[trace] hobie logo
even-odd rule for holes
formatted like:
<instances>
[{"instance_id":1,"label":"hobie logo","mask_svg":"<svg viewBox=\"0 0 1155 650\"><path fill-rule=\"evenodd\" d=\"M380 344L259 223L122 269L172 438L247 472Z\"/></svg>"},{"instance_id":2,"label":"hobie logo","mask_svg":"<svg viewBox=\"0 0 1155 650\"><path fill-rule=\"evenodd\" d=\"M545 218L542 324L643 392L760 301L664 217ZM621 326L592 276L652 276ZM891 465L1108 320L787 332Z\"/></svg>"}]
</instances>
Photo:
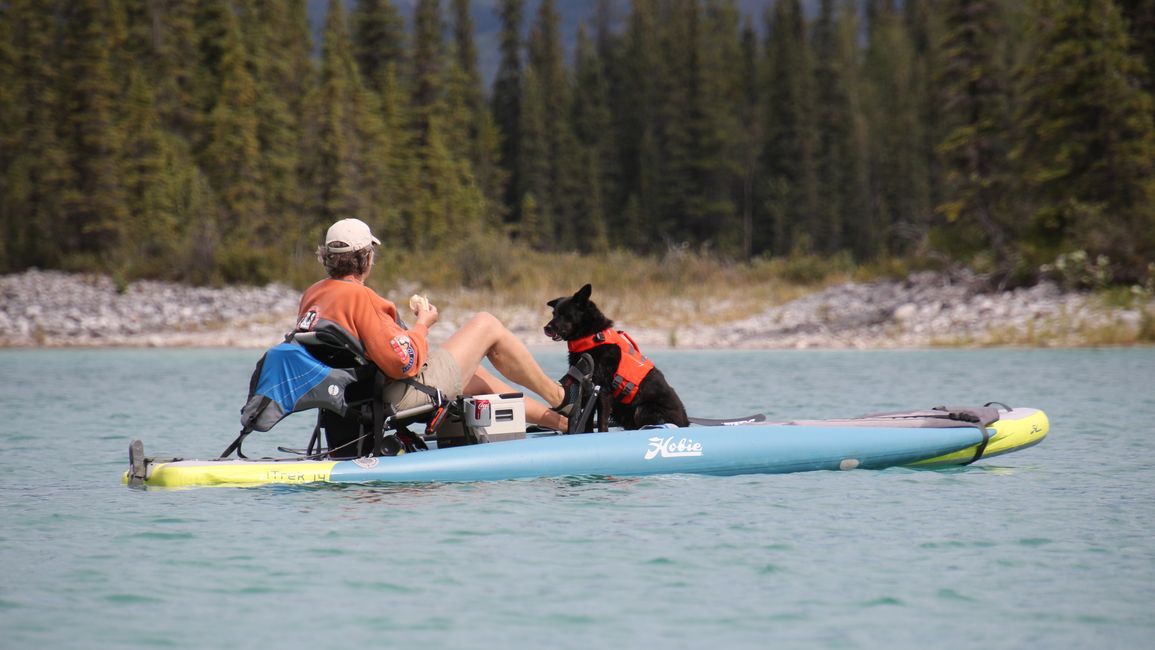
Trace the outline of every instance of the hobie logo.
<instances>
[{"instance_id":1,"label":"hobie logo","mask_svg":"<svg viewBox=\"0 0 1155 650\"><path fill-rule=\"evenodd\" d=\"M675 442L673 437L662 438L658 437L649 438L650 449L644 455L644 460L649 460L659 456L664 458L702 456L702 444L695 442L691 439L683 438Z\"/></svg>"}]
</instances>

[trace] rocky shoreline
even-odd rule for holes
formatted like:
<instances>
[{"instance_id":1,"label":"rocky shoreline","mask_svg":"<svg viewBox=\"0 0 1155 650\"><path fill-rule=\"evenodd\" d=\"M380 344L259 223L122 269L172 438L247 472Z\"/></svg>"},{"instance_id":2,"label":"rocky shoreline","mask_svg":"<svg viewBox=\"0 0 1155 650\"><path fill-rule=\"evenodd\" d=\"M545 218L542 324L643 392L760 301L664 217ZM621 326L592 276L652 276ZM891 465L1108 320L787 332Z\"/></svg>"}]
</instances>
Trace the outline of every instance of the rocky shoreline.
<instances>
[{"instance_id":1,"label":"rocky shoreline","mask_svg":"<svg viewBox=\"0 0 1155 650\"><path fill-rule=\"evenodd\" d=\"M973 277L924 272L900 281L841 284L727 324L706 326L683 323L667 329L639 328L620 322L644 348L811 349L868 349L958 346L1023 345L1067 347L1102 343L1106 331L1108 343L1130 342L1155 314L1155 303L1149 298L1136 308L1108 308L1089 294L1066 292L1049 283L1003 293L981 293ZM120 290L109 277L34 270L0 277L0 347L266 347L279 341L294 319L300 292L286 286L207 288L152 281L133 282ZM545 310L527 306L494 309L528 345L545 345L540 329ZM469 314L442 307L442 319L431 335L435 341L448 334Z\"/></svg>"}]
</instances>

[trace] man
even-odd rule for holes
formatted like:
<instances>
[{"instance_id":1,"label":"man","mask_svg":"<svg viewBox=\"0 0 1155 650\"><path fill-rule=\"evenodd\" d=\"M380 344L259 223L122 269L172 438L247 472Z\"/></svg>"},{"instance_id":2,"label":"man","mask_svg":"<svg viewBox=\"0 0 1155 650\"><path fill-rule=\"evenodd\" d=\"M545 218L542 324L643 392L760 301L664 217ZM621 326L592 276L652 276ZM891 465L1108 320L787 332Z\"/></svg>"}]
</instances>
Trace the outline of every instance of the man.
<instances>
[{"instance_id":1,"label":"man","mask_svg":"<svg viewBox=\"0 0 1155 650\"><path fill-rule=\"evenodd\" d=\"M440 390L448 396L514 392L513 388L480 365L486 357L501 375L541 396L546 404L528 397L525 402L526 420L535 424L564 431L568 420L548 405L561 409L566 396L562 386L544 373L524 344L495 317L485 312L476 314L440 347L430 347L427 338L429 329L438 321L439 313L435 306L423 303L415 307L416 323L406 331L398 322L396 306L365 285L375 262L375 247L381 244L362 220L351 218L338 221L328 229L325 242L316 252L329 277L308 288L300 301L297 330L312 330L321 319L338 325L362 343L369 359L391 379L410 378ZM390 382L384 397L400 411L427 403L429 396L403 382Z\"/></svg>"}]
</instances>

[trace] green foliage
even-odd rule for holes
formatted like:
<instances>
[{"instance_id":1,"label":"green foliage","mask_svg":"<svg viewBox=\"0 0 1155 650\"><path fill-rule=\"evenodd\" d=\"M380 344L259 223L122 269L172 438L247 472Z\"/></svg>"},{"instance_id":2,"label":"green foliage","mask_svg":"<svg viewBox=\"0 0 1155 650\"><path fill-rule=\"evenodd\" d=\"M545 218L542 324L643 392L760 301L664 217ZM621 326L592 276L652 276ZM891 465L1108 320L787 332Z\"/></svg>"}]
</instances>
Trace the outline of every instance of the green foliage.
<instances>
[{"instance_id":1,"label":"green foliage","mask_svg":"<svg viewBox=\"0 0 1155 650\"><path fill-rule=\"evenodd\" d=\"M367 85L379 94L384 94L389 87L390 70L398 70L404 63L406 51L404 21L400 13L390 0L359 0L352 12L352 34L355 58Z\"/></svg>"},{"instance_id":2,"label":"green foliage","mask_svg":"<svg viewBox=\"0 0 1155 650\"><path fill-rule=\"evenodd\" d=\"M817 137L813 121L814 109L812 65L804 16L799 0L776 3L768 33L766 85L767 90L765 136L762 170L766 191L762 200L765 207L763 228L770 234L764 249L778 255L786 255L796 250L809 251L818 235L817 218L817 176L815 164Z\"/></svg>"},{"instance_id":3,"label":"green foliage","mask_svg":"<svg viewBox=\"0 0 1155 650\"><path fill-rule=\"evenodd\" d=\"M1014 153L1023 166L1034 209L1032 225L1040 235L1042 254L1084 248L1090 256L1106 255L1117 260L1116 278L1134 281L1155 255L1155 112L1150 95L1141 88L1146 70L1140 58L1135 54L1120 11L1111 0L1067 1L1041 0L1035 4L1037 23L1034 33L1034 57L1022 72L1027 85L1018 118L1025 132Z\"/></svg>"},{"instance_id":4,"label":"green foliage","mask_svg":"<svg viewBox=\"0 0 1155 650\"><path fill-rule=\"evenodd\" d=\"M948 235L971 233L982 237L956 237L955 242L945 241L943 248L962 257L988 250L993 251L998 271L1005 276L1013 268L1017 254L1013 245L1019 234L1018 220L1012 201L1016 172L1007 156L1014 138L1010 108L1012 101L1009 73L1003 65L1006 35L1000 0L957 0L948 5L943 53L944 62L940 70L941 110L947 133L937 147L944 164L943 179L947 200L936 208L942 217L939 227Z\"/></svg>"},{"instance_id":5,"label":"green foliage","mask_svg":"<svg viewBox=\"0 0 1155 650\"><path fill-rule=\"evenodd\" d=\"M368 221L394 251L414 250L444 261L424 271L445 281L478 288L512 284L544 290L539 268L564 264L612 285L615 274L692 285L695 273L766 272L801 283L829 281L856 262L866 275L961 262L1013 285L1056 273L1071 287L1145 283L1155 251L1155 108L1152 101L1152 3L1141 0L921 0L856 2L841 0L767 2L762 15L744 16L734 0L598 0L595 20L582 28L572 55L564 49L557 0L533 3L537 14L526 17L526 0L499 2L501 64L492 89L482 88L470 0L419 0L405 18L392 0L331 0L319 48L313 48L304 0L94 0L58 1L8 0L0 6L0 272L40 266L211 283L312 278L312 252L329 222L353 215Z\"/></svg>"}]
</instances>

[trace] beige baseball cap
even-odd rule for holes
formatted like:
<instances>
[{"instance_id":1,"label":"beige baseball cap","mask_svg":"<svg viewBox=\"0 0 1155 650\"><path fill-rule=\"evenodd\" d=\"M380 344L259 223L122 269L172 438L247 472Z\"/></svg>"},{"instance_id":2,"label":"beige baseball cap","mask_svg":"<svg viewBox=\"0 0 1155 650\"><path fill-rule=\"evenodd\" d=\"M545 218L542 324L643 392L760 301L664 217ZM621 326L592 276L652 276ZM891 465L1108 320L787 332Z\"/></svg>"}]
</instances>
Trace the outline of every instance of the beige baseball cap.
<instances>
[{"instance_id":1,"label":"beige baseball cap","mask_svg":"<svg viewBox=\"0 0 1155 650\"><path fill-rule=\"evenodd\" d=\"M335 222L328 230L326 236L326 245L327 251L336 253L357 251L372 245L380 245L381 243L371 232L369 226L359 219L353 218L347 218Z\"/></svg>"}]
</instances>

